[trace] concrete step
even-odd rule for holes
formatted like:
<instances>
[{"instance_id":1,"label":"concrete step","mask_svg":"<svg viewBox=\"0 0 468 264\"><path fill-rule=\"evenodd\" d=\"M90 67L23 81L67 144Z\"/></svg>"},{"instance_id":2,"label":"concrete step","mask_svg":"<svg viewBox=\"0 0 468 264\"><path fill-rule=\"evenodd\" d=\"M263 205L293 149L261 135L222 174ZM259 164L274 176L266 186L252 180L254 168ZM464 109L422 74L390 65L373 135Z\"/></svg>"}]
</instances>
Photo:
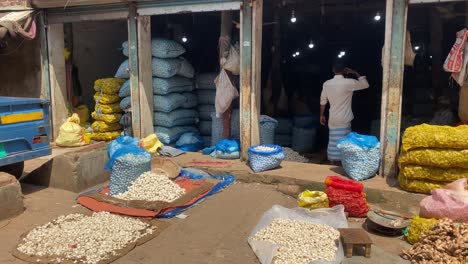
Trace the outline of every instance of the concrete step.
<instances>
[{"instance_id":1,"label":"concrete step","mask_svg":"<svg viewBox=\"0 0 468 264\"><path fill-rule=\"evenodd\" d=\"M4 172L0 172L0 220L2 220L16 216L20 214L24 211L23 198L22 194L21 187L18 181L14 176Z\"/></svg>"}]
</instances>

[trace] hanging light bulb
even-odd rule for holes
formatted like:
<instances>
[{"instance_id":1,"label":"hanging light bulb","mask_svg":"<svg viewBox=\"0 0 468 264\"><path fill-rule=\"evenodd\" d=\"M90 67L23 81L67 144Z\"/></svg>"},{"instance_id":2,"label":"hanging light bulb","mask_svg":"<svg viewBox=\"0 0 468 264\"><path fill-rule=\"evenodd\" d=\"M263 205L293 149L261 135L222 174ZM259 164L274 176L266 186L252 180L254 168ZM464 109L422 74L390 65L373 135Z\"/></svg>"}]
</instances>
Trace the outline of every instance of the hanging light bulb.
<instances>
[{"instance_id":1,"label":"hanging light bulb","mask_svg":"<svg viewBox=\"0 0 468 264\"><path fill-rule=\"evenodd\" d=\"M290 20L292 23L296 23L297 19L295 15L295 10L292 10L292 12Z\"/></svg>"},{"instance_id":2,"label":"hanging light bulb","mask_svg":"<svg viewBox=\"0 0 468 264\"><path fill-rule=\"evenodd\" d=\"M415 46L414 48L416 51L420 49L420 46Z\"/></svg>"},{"instance_id":3,"label":"hanging light bulb","mask_svg":"<svg viewBox=\"0 0 468 264\"><path fill-rule=\"evenodd\" d=\"M299 56L300 54L299 50L298 52L297 50L295 53L296 56Z\"/></svg>"},{"instance_id":4,"label":"hanging light bulb","mask_svg":"<svg viewBox=\"0 0 468 264\"><path fill-rule=\"evenodd\" d=\"M344 51L340 51L339 55L344 56L346 55L346 52Z\"/></svg>"},{"instance_id":5,"label":"hanging light bulb","mask_svg":"<svg viewBox=\"0 0 468 264\"><path fill-rule=\"evenodd\" d=\"M182 37L182 42L185 43L188 41L188 38L185 36Z\"/></svg>"},{"instance_id":6,"label":"hanging light bulb","mask_svg":"<svg viewBox=\"0 0 468 264\"><path fill-rule=\"evenodd\" d=\"M381 16L379 12L376 12L378 13L374 16L374 20L376 21L380 21L381 20Z\"/></svg>"},{"instance_id":7,"label":"hanging light bulb","mask_svg":"<svg viewBox=\"0 0 468 264\"><path fill-rule=\"evenodd\" d=\"M309 50L310 49L313 49L314 47L314 45L312 41L310 41L308 45Z\"/></svg>"}]
</instances>

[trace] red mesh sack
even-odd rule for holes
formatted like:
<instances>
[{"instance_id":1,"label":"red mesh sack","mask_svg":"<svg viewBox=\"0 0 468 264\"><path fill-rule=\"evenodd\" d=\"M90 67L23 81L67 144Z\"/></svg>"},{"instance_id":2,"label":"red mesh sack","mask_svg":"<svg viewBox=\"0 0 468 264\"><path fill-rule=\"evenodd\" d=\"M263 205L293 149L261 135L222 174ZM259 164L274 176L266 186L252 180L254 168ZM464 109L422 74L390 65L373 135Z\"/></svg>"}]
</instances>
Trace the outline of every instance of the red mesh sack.
<instances>
[{"instance_id":1,"label":"red mesh sack","mask_svg":"<svg viewBox=\"0 0 468 264\"><path fill-rule=\"evenodd\" d=\"M355 192L359 192L359 193L363 191L363 185L362 183L351 180L345 179L341 177L337 176L328 176L325 180L325 184L328 186L334 187L334 188L346 190Z\"/></svg>"}]
</instances>

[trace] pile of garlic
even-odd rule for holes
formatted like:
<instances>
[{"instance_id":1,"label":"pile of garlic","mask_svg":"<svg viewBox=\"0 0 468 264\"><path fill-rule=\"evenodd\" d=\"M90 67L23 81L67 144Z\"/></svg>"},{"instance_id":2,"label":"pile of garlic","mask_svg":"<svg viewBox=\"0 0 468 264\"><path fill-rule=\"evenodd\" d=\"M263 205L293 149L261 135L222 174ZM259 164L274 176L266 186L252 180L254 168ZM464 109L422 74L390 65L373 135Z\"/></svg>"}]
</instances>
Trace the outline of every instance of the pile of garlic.
<instances>
[{"instance_id":1,"label":"pile of garlic","mask_svg":"<svg viewBox=\"0 0 468 264\"><path fill-rule=\"evenodd\" d=\"M106 212L98 212L88 216L80 214L72 214L61 216L54 220L44 225L35 228L28 233L22 240L17 248L21 252L27 255L35 257L49 257L54 258L55 262L69 261L68 262L93 264L105 259L111 255L115 255L117 250L123 249L127 245L146 235L152 234L156 228L137 219L117 215Z\"/></svg>"},{"instance_id":2,"label":"pile of garlic","mask_svg":"<svg viewBox=\"0 0 468 264\"><path fill-rule=\"evenodd\" d=\"M335 229L329 226L321 224L317 224L305 221L285 219L278 218L273 220L270 225L256 233L253 239L259 241L265 241L270 242L279 246L277 253L273 259L273 264L307 264L315 260L331 261L335 259L337 251L337 241L341 234Z\"/></svg>"},{"instance_id":3,"label":"pile of garlic","mask_svg":"<svg viewBox=\"0 0 468 264\"><path fill-rule=\"evenodd\" d=\"M168 178L167 176L150 172L145 172L140 176L128 187L128 191L115 195L114 197L125 200L133 200L156 201L172 202L180 197L185 194L185 190L175 183Z\"/></svg>"}]
</instances>

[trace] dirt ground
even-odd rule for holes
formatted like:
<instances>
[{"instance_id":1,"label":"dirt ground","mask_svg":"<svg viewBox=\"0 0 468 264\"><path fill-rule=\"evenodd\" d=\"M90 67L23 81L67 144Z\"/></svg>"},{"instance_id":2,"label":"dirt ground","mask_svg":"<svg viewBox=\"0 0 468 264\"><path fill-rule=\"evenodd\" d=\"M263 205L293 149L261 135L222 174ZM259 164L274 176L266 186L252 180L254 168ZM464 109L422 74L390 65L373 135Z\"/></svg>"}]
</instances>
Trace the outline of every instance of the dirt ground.
<instances>
[{"instance_id":1,"label":"dirt ground","mask_svg":"<svg viewBox=\"0 0 468 264\"><path fill-rule=\"evenodd\" d=\"M173 223L156 238L135 249L127 255L115 262L121 264L153 263L172 264L186 263L201 264L240 264L254 264L259 263L254 253L247 243L247 237L264 212L276 204L282 205L286 207L296 207L295 199L277 191L274 186L255 183L236 183L222 192L206 200L202 203L186 211L187 219L173 219L167 220ZM76 193L49 188L41 188L29 185L23 185L23 191L25 198L26 211L16 218L0 222L0 263L24 263L11 256L10 251L18 241L20 235L37 225L43 224L60 215L75 212L85 212L85 209L75 204ZM354 257L350 259L345 259L344 263L407 263L398 257L401 248L409 246L399 238L387 238L371 235L374 243L372 250L372 258ZM351 226L361 226L363 221L352 219L349 222Z\"/></svg>"}]
</instances>

